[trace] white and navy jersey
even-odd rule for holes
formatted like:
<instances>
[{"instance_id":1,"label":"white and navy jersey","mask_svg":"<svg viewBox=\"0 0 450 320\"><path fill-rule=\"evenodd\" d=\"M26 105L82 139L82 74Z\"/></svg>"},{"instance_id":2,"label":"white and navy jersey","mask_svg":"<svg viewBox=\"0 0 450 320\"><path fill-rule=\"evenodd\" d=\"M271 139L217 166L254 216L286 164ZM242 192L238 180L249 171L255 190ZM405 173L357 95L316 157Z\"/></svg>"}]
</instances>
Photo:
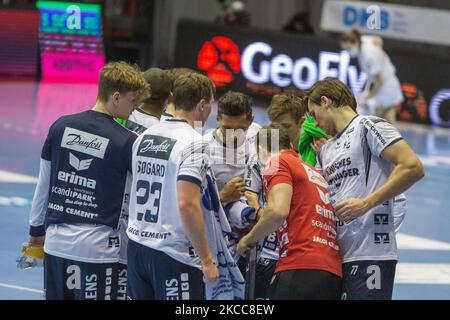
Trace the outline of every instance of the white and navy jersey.
<instances>
[{"instance_id":1,"label":"white and navy jersey","mask_svg":"<svg viewBox=\"0 0 450 320\"><path fill-rule=\"evenodd\" d=\"M252 122L247 131L247 140L249 144L250 148L250 154L257 154L256 138L259 131L262 127L261 125L255 122Z\"/></svg>"},{"instance_id":2,"label":"white and navy jersey","mask_svg":"<svg viewBox=\"0 0 450 320\"><path fill-rule=\"evenodd\" d=\"M395 199L394 200L394 209L393 207L394 222L395 232L398 233L403 223L407 210L407 202L406 195L403 193L393 198Z\"/></svg>"},{"instance_id":3,"label":"white and navy jersey","mask_svg":"<svg viewBox=\"0 0 450 320\"><path fill-rule=\"evenodd\" d=\"M43 235L47 226L45 250L53 255L73 260L89 262L114 262L118 260L119 245L118 227L127 177L131 171L131 153L133 143L137 136L127 129L122 127L109 115L90 110L74 115L63 116L51 126L42 151L40 176L30 215L30 235ZM73 246L64 246L63 243L71 243Z\"/></svg>"},{"instance_id":4,"label":"white and navy jersey","mask_svg":"<svg viewBox=\"0 0 450 320\"><path fill-rule=\"evenodd\" d=\"M376 75L381 74L383 80L383 84L374 96L378 107L391 107L403 101L403 95L400 83L396 75L396 70L387 54L383 50L381 47L374 45L373 40L371 36L361 36L361 49L358 58L360 67L368 76L369 81L373 83Z\"/></svg>"},{"instance_id":5,"label":"white and navy jersey","mask_svg":"<svg viewBox=\"0 0 450 320\"><path fill-rule=\"evenodd\" d=\"M133 111L126 123L126 128L134 132L139 135L152 126L160 123L160 119L150 114L139 108ZM127 264L127 251L128 237L126 233L128 221L128 207L129 193L124 194L124 201L122 209L120 224L119 228L120 232L120 253L119 262L123 264ZM131 176L127 181L128 186L125 190L130 190L131 184Z\"/></svg>"},{"instance_id":6,"label":"white and navy jersey","mask_svg":"<svg viewBox=\"0 0 450 320\"><path fill-rule=\"evenodd\" d=\"M252 151L248 139L246 139L236 148L226 146L217 135L217 128L205 134L204 139L209 146L211 166L214 173L219 190L222 190L225 184L232 179L238 176L242 177L244 179L245 170L248 162L251 156L250 152Z\"/></svg>"},{"instance_id":7,"label":"white and navy jersey","mask_svg":"<svg viewBox=\"0 0 450 320\"><path fill-rule=\"evenodd\" d=\"M130 239L143 245L163 252L175 259L185 264L200 268L200 263L186 234L181 222L177 198L177 181L181 180L191 182L201 187L203 197L208 190L208 185L207 172L209 168L209 162L207 144L203 142L202 136L197 132L184 120L172 119L167 120L146 130L136 141L133 146L133 162L132 166L133 178L130 197L130 207L127 233ZM211 213L204 208L205 201L201 200L203 215ZM217 198L214 206L220 205Z\"/></svg>"},{"instance_id":8,"label":"white and navy jersey","mask_svg":"<svg viewBox=\"0 0 450 320\"><path fill-rule=\"evenodd\" d=\"M119 256L119 263L123 264L127 264L127 255L128 239L127 232L129 213L129 205L131 188L132 180L132 176L130 173L127 177L125 192L123 198L121 213L119 224L120 249Z\"/></svg>"},{"instance_id":9,"label":"white and navy jersey","mask_svg":"<svg viewBox=\"0 0 450 320\"><path fill-rule=\"evenodd\" d=\"M130 130L138 134L140 134L150 127L160 122L159 118L155 117L155 116L145 112L145 111L139 108L136 108L130 116L126 123L126 127Z\"/></svg>"},{"instance_id":10,"label":"white and navy jersey","mask_svg":"<svg viewBox=\"0 0 450 320\"><path fill-rule=\"evenodd\" d=\"M121 209L127 174L131 169L131 156L132 144L136 138L135 134L122 127L109 115L90 110L77 114L60 117L51 127L43 148L41 158L50 161L52 165L46 224L71 223L82 223L106 225L113 228L117 228Z\"/></svg>"},{"instance_id":11,"label":"white and navy jersey","mask_svg":"<svg viewBox=\"0 0 450 320\"><path fill-rule=\"evenodd\" d=\"M166 121L168 119L173 119L173 115L164 111L161 116L160 118L160 122Z\"/></svg>"},{"instance_id":12,"label":"white and navy jersey","mask_svg":"<svg viewBox=\"0 0 450 320\"><path fill-rule=\"evenodd\" d=\"M369 116L362 116L358 115L337 135L328 141L322 148L318 155L317 169L321 172L329 184L333 186L336 193L342 195L344 199L355 198L364 198L382 186L387 180L393 169L394 165L381 158L381 153L389 146L402 139L402 137L396 128L381 118ZM362 216L348 223L338 222L338 241L343 262L362 260L397 260L397 254L393 210L393 199L375 207Z\"/></svg>"},{"instance_id":13,"label":"white and navy jersey","mask_svg":"<svg viewBox=\"0 0 450 320\"><path fill-rule=\"evenodd\" d=\"M267 202L265 196L263 188L263 184L262 167L258 159L256 154L251 156L251 157L246 167L245 178L246 189L254 193L258 194L259 205L263 208L266 207ZM279 250L279 246L275 231L260 241L259 245L261 249L260 253L260 257L264 259L278 260L279 256L278 252Z\"/></svg>"},{"instance_id":14,"label":"white and navy jersey","mask_svg":"<svg viewBox=\"0 0 450 320\"><path fill-rule=\"evenodd\" d=\"M69 224L64 223L60 224L52 224L47 227L46 232L44 248L45 253L70 260L91 263L115 263L119 261L120 244L120 240L119 230L103 225L79 224Z\"/></svg>"}]
</instances>

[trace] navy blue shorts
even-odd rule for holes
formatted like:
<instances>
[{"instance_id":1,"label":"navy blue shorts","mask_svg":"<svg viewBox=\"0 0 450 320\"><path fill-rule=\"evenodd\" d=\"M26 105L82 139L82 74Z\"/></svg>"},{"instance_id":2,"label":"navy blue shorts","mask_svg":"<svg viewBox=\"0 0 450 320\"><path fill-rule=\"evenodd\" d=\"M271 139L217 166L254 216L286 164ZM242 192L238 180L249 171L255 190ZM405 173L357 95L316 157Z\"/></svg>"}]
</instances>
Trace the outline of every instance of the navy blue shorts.
<instances>
[{"instance_id":1,"label":"navy blue shorts","mask_svg":"<svg viewBox=\"0 0 450 320\"><path fill-rule=\"evenodd\" d=\"M343 285L342 300L391 300L392 296L397 260L388 260L386 261L357 261L345 263L343 265Z\"/></svg>"},{"instance_id":2,"label":"navy blue shorts","mask_svg":"<svg viewBox=\"0 0 450 320\"><path fill-rule=\"evenodd\" d=\"M117 300L127 300L127 265L125 264L118 263L118 272L117 295Z\"/></svg>"},{"instance_id":3,"label":"navy blue shorts","mask_svg":"<svg viewBox=\"0 0 450 320\"><path fill-rule=\"evenodd\" d=\"M143 300L204 300L204 292L203 275L201 270L182 263L172 258L160 251L149 248L129 239L127 251L128 275L128 296L130 299Z\"/></svg>"},{"instance_id":4,"label":"navy blue shorts","mask_svg":"<svg viewBox=\"0 0 450 320\"><path fill-rule=\"evenodd\" d=\"M119 281L119 274L124 274L123 268L117 263L89 263L71 260L45 254L44 263L44 278L45 298L48 300L114 300L126 297L126 290L124 295L120 296L118 289ZM126 269L125 271L125 284L126 282Z\"/></svg>"}]
</instances>

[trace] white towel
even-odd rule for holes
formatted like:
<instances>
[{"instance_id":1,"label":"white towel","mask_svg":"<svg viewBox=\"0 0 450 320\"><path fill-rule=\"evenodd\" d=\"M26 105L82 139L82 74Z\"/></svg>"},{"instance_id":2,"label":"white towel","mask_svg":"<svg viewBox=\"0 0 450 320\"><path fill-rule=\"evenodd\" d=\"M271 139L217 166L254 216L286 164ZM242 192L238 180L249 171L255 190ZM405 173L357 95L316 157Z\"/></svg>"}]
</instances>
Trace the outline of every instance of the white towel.
<instances>
[{"instance_id":1,"label":"white towel","mask_svg":"<svg viewBox=\"0 0 450 320\"><path fill-rule=\"evenodd\" d=\"M219 271L219 280L205 285L206 300L242 300L245 296L245 281L229 249L229 245L228 237L232 231L224 211L220 202L219 193L212 174L207 176L208 185L205 191L205 194L202 200L202 205L210 211L212 215L205 215L205 224L207 229L207 233L209 246Z\"/></svg>"},{"instance_id":2,"label":"white towel","mask_svg":"<svg viewBox=\"0 0 450 320\"><path fill-rule=\"evenodd\" d=\"M247 200L245 198L242 198L238 201L228 203L224 206L224 210L230 224L230 225L239 229L243 229L249 226L251 223L256 221L256 210L252 207L247 204Z\"/></svg>"}]
</instances>

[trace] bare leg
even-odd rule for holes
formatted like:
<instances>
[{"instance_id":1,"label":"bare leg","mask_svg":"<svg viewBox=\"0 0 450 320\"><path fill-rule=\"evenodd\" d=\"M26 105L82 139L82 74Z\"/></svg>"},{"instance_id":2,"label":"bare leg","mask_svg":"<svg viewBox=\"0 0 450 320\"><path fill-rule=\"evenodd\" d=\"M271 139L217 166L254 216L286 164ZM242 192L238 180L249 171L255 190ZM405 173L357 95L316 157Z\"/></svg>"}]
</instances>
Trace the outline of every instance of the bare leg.
<instances>
[{"instance_id":1,"label":"bare leg","mask_svg":"<svg viewBox=\"0 0 450 320\"><path fill-rule=\"evenodd\" d=\"M396 121L396 111L395 107L392 107L388 108L377 108L375 114L376 112L376 115L382 118L383 118L392 124L394 124Z\"/></svg>"}]
</instances>

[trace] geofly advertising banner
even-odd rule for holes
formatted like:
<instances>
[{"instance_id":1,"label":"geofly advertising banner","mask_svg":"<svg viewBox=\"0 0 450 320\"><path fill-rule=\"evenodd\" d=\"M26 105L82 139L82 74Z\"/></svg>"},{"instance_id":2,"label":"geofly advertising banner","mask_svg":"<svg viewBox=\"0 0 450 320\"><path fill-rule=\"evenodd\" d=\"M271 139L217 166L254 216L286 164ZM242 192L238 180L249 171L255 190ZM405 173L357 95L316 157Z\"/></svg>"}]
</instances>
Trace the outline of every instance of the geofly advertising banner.
<instances>
[{"instance_id":1,"label":"geofly advertising banner","mask_svg":"<svg viewBox=\"0 0 450 320\"><path fill-rule=\"evenodd\" d=\"M204 72L216 83L219 94L229 90L237 90L248 94L264 103L268 101L270 97L286 88L294 88L306 91L317 81L327 77L335 77L346 83L358 97L363 88L368 76L360 70L356 59L351 59L348 54L339 48L338 40L331 40L244 28L224 27L208 23L181 20L178 27L174 66L179 67L188 67ZM391 51L386 47L387 52L396 68L405 97L405 102L398 106L398 116L401 120L427 123L431 122L441 126L450 126L450 61L437 59L431 56L416 55L409 52Z\"/></svg>"}]
</instances>

